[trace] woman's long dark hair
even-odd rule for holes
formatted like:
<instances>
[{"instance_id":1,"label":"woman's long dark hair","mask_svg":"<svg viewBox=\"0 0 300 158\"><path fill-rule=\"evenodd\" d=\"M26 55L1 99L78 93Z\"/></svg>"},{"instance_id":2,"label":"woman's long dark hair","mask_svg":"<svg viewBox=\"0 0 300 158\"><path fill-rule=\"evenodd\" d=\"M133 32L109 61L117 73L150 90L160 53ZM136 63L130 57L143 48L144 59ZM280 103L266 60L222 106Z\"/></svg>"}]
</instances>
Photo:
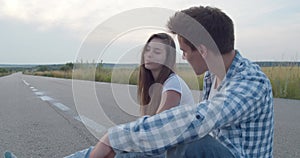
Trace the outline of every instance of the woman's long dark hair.
<instances>
[{"instance_id":1,"label":"woman's long dark hair","mask_svg":"<svg viewBox=\"0 0 300 158\"><path fill-rule=\"evenodd\" d=\"M153 34L147 41L143 49L141 57L141 64L139 67L138 91L138 98L141 106L140 107L140 111L141 115L154 115L158 109L161 99L162 86L153 86L152 88L151 86L156 83L163 85L169 76L169 75L173 73L174 65L175 67L176 58L176 54L175 43L171 36L165 33L160 33L156 34ZM160 39L163 45L164 44L165 45L166 53L166 59L158 76L156 80L154 78L150 70L149 70L145 68L144 59L144 54L146 49L148 45L154 38L156 39ZM149 90L152 91L150 93L149 95Z\"/></svg>"}]
</instances>

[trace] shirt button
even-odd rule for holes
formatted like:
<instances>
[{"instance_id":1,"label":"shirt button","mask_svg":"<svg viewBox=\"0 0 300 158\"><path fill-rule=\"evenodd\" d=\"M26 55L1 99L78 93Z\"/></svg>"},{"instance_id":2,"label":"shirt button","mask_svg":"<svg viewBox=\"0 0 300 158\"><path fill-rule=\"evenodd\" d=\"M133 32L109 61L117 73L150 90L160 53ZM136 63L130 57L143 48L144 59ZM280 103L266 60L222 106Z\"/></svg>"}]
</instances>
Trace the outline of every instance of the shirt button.
<instances>
[{"instance_id":1,"label":"shirt button","mask_svg":"<svg viewBox=\"0 0 300 158\"><path fill-rule=\"evenodd\" d=\"M196 115L196 117L198 120L202 118L201 117L200 115Z\"/></svg>"}]
</instances>

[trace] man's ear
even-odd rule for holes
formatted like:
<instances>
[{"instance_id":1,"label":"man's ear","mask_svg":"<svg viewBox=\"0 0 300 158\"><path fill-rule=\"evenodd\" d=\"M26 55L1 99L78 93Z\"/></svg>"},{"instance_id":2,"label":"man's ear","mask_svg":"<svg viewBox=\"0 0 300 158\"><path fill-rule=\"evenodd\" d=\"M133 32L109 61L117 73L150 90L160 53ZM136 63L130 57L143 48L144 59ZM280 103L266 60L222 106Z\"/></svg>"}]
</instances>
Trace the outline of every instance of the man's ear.
<instances>
[{"instance_id":1,"label":"man's ear","mask_svg":"<svg viewBox=\"0 0 300 158\"><path fill-rule=\"evenodd\" d=\"M208 51L205 45L201 44L197 47L197 49L201 55L204 59L207 57L207 53Z\"/></svg>"}]
</instances>

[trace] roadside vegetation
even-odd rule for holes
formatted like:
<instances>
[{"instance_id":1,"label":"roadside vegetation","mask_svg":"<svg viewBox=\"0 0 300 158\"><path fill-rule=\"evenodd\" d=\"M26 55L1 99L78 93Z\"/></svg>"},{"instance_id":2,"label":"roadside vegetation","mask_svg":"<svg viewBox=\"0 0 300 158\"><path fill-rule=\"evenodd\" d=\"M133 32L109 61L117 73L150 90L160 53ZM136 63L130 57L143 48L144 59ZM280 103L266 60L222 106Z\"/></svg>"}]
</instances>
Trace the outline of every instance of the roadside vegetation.
<instances>
[{"instance_id":1,"label":"roadside vegetation","mask_svg":"<svg viewBox=\"0 0 300 158\"><path fill-rule=\"evenodd\" d=\"M285 67L280 66L276 67L263 67L262 69L269 78L271 82L273 90L273 93L274 97L280 98L299 99L300 101L300 66L293 66Z\"/></svg>"},{"instance_id":2,"label":"roadside vegetation","mask_svg":"<svg viewBox=\"0 0 300 158\"><path fill-rule=\"evenodd\" d=\"M12 73L8 70L4 68L0 68L0 77L5 76L10 74Z\"/></svg>"},{"instance_id":3,"label":"roadside vegetation","mask_svg":"<svg viewBox=\"0 0 300 158\"><path fill-rule=\"evenodd\" d=\"M47 66L40 66L33 71L24 71L25 74L53 77L73 79L88 80L100 82L107 82L137 85L138 70L137 66L125 67L115 66L106 66L101 63L99 64L94 64L82 63L76 64L70 63L66 63L55 70L47 68ZM273 90L273 95L277 98L300 99L300 65L287 65L283 66L279 65L275 65L277 66L263 67L261 68L269 78L271 82ZM189 66L185 65L177 65L176 72L178 74L185 80L190 88L196 90L200 89L201 91L203 88L203 75L197 77Z\"/></svg>"}]
</instances>

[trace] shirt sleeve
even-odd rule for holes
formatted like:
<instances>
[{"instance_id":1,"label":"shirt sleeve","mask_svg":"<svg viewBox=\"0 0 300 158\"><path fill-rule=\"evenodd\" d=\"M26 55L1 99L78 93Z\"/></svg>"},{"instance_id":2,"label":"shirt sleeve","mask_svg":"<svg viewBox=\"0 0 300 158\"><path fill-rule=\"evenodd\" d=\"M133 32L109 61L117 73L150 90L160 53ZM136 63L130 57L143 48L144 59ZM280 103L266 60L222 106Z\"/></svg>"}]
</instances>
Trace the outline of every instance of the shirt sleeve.
<instances>
[{"instance_id":1,"label":"shirt sleeve","mask_svg":"<svg viewBox=\"0 0 300 158\"><path fill-rule=\"evenodd\" d=\"M192 124L198 122L198 119L195 118L195 111L196 109L194 105L186 105L182 106L178 106L169 110L167 110L157 115L151 116L145 116L137 120L137 121L126 124L124 124L108 129L110 143L113 148L117 150L132 152L143 152L148 155L159 154L165 151L173 145L179 142L188 141L184 139L193 136L197 136L197 135Z\"/></svg>"},{"instance_id":2,"label":"shirt sleeve","mask_svg":"<svg viewBox=\"0 0 300 158\"><path fill-rule=\"evenodd\" d=\"M265 95L264 87L261 80L243 80L239 79L239 80L232 81L218 92L210 101L205 100L196 105L190 105L178 106L151 117L145 116L134 122L120 125L109 129L108 133L111 146L117 150L132 152L143 152L149 155L159 154L165 151L171 147L177 144L190 142L198 139L206 135L214 129L234 123L237 121L243 121L243 119L250 119L250 117L256 117L259 113L257 106L262 104L262 99Z\"/></svg>"},{"instance_id":3,"label":"shirt sleeve","mask_svg":"<svg viewBox=\"0 0 300 158\"><path fill-rule=\"evenodd\" d=\"M181 94L182 94L182 86L183 86L180 81L180 78L176 75L174 75L172 76L166 80L163 86L163 88L162 93L168 91L168 90L172 90L177 92Z\"/></svg>"}]
</instances>

